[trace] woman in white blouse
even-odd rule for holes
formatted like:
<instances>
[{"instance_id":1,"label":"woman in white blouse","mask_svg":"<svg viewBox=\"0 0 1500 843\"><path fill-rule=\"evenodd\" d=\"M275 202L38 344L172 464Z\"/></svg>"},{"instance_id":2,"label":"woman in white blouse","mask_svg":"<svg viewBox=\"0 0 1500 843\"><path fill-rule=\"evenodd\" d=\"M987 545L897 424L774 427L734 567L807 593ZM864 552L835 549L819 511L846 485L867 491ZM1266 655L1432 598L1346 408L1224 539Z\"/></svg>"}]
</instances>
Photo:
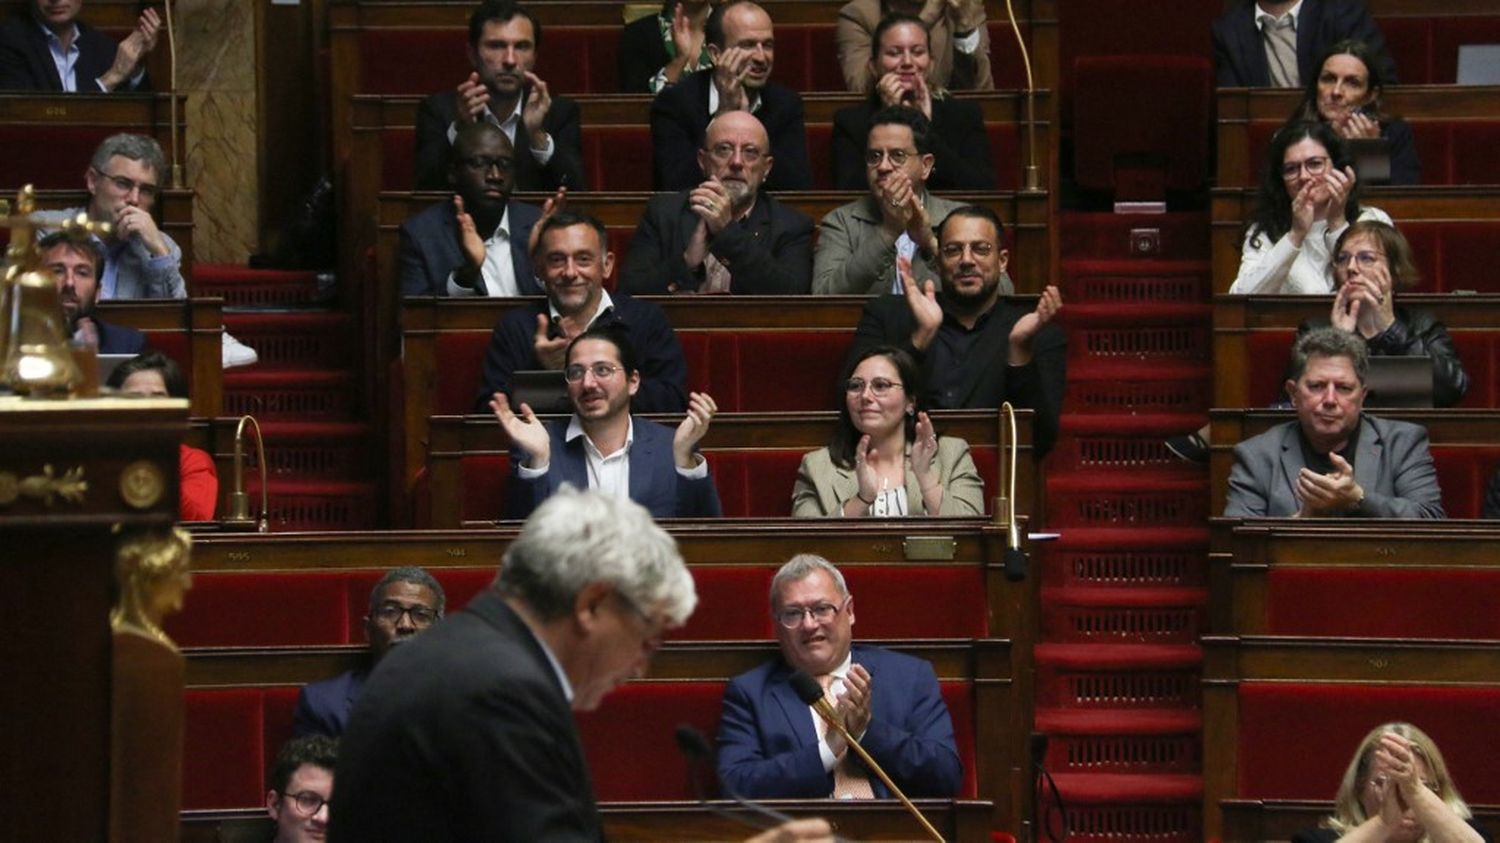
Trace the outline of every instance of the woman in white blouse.
<instances>
[{"instance_id":1,"label":"woman in white blouse","mask_svg":"<svg viewBox=\"0 0 1500 843\"><path fill-rule=\"evenodd\" d=\"M1334 244L1351 220L1373 219L1390 224L1390 217L1376 207L1360 207L1357 196L1357 181L1342 140L1329 125L1319 122L1291 122L1278 131L1270 143L1256 211L1246 230L1239 273L1230 289L1230 294L1328 294L1335 288L1330 257Z\"/></svg>"}]
</instances>

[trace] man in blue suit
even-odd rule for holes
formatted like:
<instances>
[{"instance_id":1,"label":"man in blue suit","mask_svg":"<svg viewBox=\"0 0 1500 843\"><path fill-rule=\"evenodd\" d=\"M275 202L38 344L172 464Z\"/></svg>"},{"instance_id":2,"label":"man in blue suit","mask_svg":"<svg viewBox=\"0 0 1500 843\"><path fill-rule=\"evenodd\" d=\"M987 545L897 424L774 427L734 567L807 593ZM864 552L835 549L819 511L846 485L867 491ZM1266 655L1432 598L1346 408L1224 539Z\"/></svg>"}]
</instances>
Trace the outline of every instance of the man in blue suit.
<instances>
[{"instance_id":1,"label":"man in blue suit","mask_svg":"<svg viewBox=\"0 0 1500 843\"><path fill-rule=\"evenodd\" d=\"M536 206L510 199L515 183L516 161L512 145L501 130L488 122L462 126L451 149L447 181L457 191L450 201L431 206L405 221L400 228L399 265L401 287L403 296L500 296L541 295L542 289L536 280L528 249L530 234L541 213Z\"/></svg>"},{"instance_id":2,"label":"man in blue suit","mask_svg":"<svg viewBox=\"0 0 1500 843\"><path fill-rule=\"evenodd\" d=\"M316 734L337 738L342 735L353 707L374 667L391 649L425 631L444 615L447 595L440 583L424 569L416 566L403 566L391 570L384 575L371 592L369 612L364 619L366 636L369 647L367 664L329 679L308 684L301 689L294 714L293 733L297 737Z\"/></svg>"},{"instance_id":3,"label":"man in blue suit","mask_svg":"<svg viewBox=\"0 0 1500 843\"><path fill-rule=\"evenodd\" d=\"M563 372L574 413L566 422L541 423L529 405L522 403L518 416L503 393L495 392L490 406L513 443L511 517L523 518L566 483L633 500L648 509L654 517L720 517L722 507L705 459L695 450L717 409L710 395L691 392L686 416L675 430L630 413L631 399L641 387L641 377L632 343L621 328L600 324L583 331L566 346Z\"/></svg>"},{"instance_id":4,"label":"man in blue suit","mask_svg":"<svg viewBox=\"0 0 1500 843\"><path fill-rule=\"evenodd\" d=\"M719 732L718 774L726 789L751 798L889 798L893 796L875 774L867 770L836 731L830 730L790 686L790 675L799 670L819 680L845 727L909 797L949 798L960 790L963 774L952 724L931 665L927 661L871 646L851 645L854 616L853 599L839 570L823 557L803 553L786 562L773 578L770 593L782 657L732 679L726 689Z\"/></svg>"}]
</instances>

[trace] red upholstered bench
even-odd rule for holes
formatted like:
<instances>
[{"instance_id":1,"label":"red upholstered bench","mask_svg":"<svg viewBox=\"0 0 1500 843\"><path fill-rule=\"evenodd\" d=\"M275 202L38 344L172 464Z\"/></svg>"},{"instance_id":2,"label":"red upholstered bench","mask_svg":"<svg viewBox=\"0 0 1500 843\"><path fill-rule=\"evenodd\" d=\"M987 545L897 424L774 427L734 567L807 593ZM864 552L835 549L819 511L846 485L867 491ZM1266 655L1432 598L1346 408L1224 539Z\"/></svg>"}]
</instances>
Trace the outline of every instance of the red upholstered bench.
<instances>
[{"instance_id":1,"label":"red upholstered bench","mask_svg":"<svg viewBox=\"0 0 1500 843\"><path fill-rule=\"evenodd\" d=\"M1487 44L1500 43L1500 17L1489 15L1458 15L1399 16L1381 16L1376 20L1386 40L1388 50L1394 59L1403 84L1453 84L1456 80L1458 48L1463 44Z\"/></svg>"},{"instance_id":2,"label":"red upholstered bench","mask_svg":"<svg viewBox=\"0 0 1500 843\"><path fill-rule=\"evenodd\" d=\"M1421 166L1421 181L1426 185L1500 184L1500 165L1487 153L1500 138L1500 122L1463 120L1425 120L1411 123ZM1260 172L1270 139L1281 124L1272 122L1256 122L1249 125L1249 158L1253 174ZM1380 205L1377 199L1371 204Z\"/></svg>"},{"instance_id":3,"label":"red upholstered bench","mask_svg":"<svg viewBox=\"0 0 1500 843\"><path fill-rule=\"evenodd\" d=\"M118 126L24 125L0 125L0 148L6 151L0 162L0 184L13 199L13 191L25 184L32 184L37 190L78 189L83 187L83 172L99 143L107 137L123 129ZM140 131L149 131L145 126Z\"/></svg>"},{"instance_id":4,"label":"red upholstered bench","mask_svg":"<svg viewBox=\"0 0 1500 843\"><path fill-rule=\"evenodd\" d=\"M1434 461L1446 513L1449 518L1480 518L1482 504L1489 479L1500 464L1500 445L1488 448L1439 446L1432 447Z\"/></svg>"},{"instance_id":5,"label":"red upholstered bench","mask_svg":"<svg viewBox=\"0 0 1500 843\"><path fill-rule=\"evenodd\" d=\"M183 770L183 809L222 809L260 807L264 804L266 772L281 745L291 736L292 717L299 688L293 687L194 689L186 692Z\"/></svg>"},{"instance_id":6,"label":"red upholstered bench","mask_svg":"<svg viewBox=\"0 0 1500 843\"><path fill-rule=\"evenodd\" d=\"M1500 603L1500 570L1422 568L1406 569L1343 567L1332 568L1272 567L1267 578L1267 635L1452 639L1500 639L1500 618L1489 608Z\"/></svg>"},{"instance_id":7,"label":"red upholstered bench","mask_svg":"<svg viewBox=\"0 0 1500 843\"><path fill-rule=\"evenodd\" d=\"M1421 278L1417 291L1438 293L1465 290L1488 293L1500 292L1500 280L1484 270L1500 257L1500 223L1484 221L1448 221L1434 222L1397 220L1398 225L1412 247Z\"/></svg>"},{"instance_id":8,"label":"red upholstered bench","mask_svg":"<svg viewBox=\"0 0 1500 843\"><path fill-rule=\"evenodd\" d=\"M1500 716L1500 688L1330 683L1241 682L1238 692L1238 798L1329 800L1334 795L1351 756L1366 733L1380 723L1399 720L1412 722L1430 735L1442 751L1455 782L1469 803L1492 804L1500 800L1500 760L1483 736Z\"/></svg>"},{"instance_id":9,"label":"red upholstered bench","mask_svg":"<svg viewBox=\"0 0 1500 843\"><path fill-rule=\"evenodd\" d=\"M360 75L358 93L424 95L455 88L472 70L467 55L467 31L461 27L449 29L368 29L359 34ZM539 50L536 73L546 81L552 94L604 93L617 91L617 50L620 27L582 26L551 26L544 29L545 48Z\"/></svg>"}]
</instances>

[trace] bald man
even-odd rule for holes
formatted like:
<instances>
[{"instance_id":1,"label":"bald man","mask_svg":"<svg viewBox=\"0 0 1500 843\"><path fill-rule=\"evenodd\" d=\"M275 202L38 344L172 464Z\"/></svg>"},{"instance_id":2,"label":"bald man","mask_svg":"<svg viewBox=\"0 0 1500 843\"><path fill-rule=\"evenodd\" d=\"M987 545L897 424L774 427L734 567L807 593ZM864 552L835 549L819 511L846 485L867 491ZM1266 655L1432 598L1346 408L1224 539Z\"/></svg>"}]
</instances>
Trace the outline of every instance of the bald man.
<instances>
[{"instance_id":1,"label":"bald man","mask_svg":"<svg viewBox=\"0 0 1500 843\"><path fill-rule=\"evenodd\" d=\"M649 201L633 240L621 278L621 288L630 294L805 294L810 292L812 219L775 199L761 189L775 164L765 128L751 112L735 110L722 113L711 121L696 157L703 179L697 186L673 194L659 195Z\"/></svg>"}]
</instances>

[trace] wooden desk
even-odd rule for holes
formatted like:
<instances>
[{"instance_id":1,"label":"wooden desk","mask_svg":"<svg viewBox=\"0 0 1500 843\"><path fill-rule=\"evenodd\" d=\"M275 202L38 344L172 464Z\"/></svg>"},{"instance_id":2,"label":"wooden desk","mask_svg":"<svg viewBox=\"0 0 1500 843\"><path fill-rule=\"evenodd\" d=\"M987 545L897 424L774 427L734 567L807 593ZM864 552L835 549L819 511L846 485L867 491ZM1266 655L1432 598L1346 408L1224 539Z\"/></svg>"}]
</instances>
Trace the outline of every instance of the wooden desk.
<instances>
[{"instance_id":1,"label":"wooden desk","mask_svg":"<svg viewBox=\"0 0 1500 843\"><path fill-rule=\"evenodd\" d=\"M0 162L0 185L8 195L25 183L34 183L38 188L55 189L82 186L83 176L98 143L115 133L126 132L154 137L161 146L169 169L172 161L174 145L171 128L171 98L168 94L134 93L97 94L77 93L47 94L0 92L0 138L4 139L7 153ZM185 150L186 94L177 94L178 150ZM169 172L157 174L158 184L164 188L170 184ZM92 4L83 16L96 27ZM180 152L179 163L185 164L185 152ZM147 61L149 66L157 55L154 51ZM127 30L135 25L133 15Z\"/></svg>"}]
</instances>

